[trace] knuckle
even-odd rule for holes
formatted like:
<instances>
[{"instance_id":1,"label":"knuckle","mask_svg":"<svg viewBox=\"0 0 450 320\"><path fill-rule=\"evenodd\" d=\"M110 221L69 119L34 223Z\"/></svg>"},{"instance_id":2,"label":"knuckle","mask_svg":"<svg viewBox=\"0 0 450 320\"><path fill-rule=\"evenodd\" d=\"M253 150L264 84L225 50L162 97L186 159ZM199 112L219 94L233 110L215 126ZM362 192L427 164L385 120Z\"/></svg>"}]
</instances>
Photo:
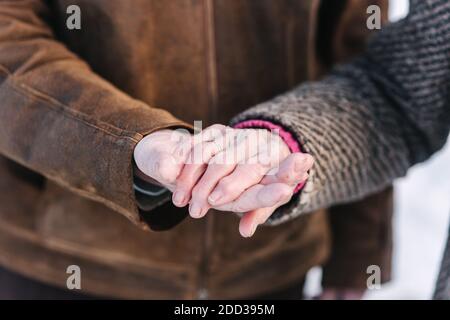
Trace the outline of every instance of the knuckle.
<instances>
[{"instance_id":1,"label":"knuckle","mask_svg":"<svg viewBox=\"0 0 450 320\"><path fill-rule=\"evenodd\" d=\"M209 127L211 129L219 130L223 130L227 127L225 125L221 124L214 124Z\"/></svg>"},{"instance_id":2,"label":"knuckle","mask_svg":"<svg viewBox=\"0 0 450 320\"><path fill-rule=\"evenodd\" d=\"M218 135L220 135L225 129L227 127L221 124L214 124L210 126L203 131L203 139L209 140Z\"/></svg>"},{"instance_id":3,"label":"knuckle","mask_svg":"<svg viewBox=\"0 0 450 320\"><path fill-rule=\"evenodd\" d=\"M212 145L213 144L207 143L203 145L202 153L202 157L201 162L204 163L208 162L208 161L212 156L213 158L214 153L214 149Z\"/></svg>"},{"instance_id":4,"label":"knuckle","mask_svg":"<svg viewBox=\"0 0 450 320\"><path fill-rule=\"evenodd\" d=\"M257 163L255 170L259 175L263 175L269 170L273 167L272 163L266 163L262 162L264 163Z\"/></svg>"},{"instance_id":5,"label":"knuckle","mask_svg":"<svg viewBox=\"0 0 450 320\"><path fill-rule=\"evenodd\" d=\"M222 151L212 157L209 162L210 165L223 165L228 163L226 161L227 159L225 152Z\"/></svg>"},{"instance_id":6,"label":"knuckle","mask_svg":"<svg viewBox=\"0 0 450 320\"><path fill-rule=\"evenodd\" d=\"M258 153L257 159L258 157L258 164L263 168L267 168L272 166L275 162L274 160L276 157L268 152L263 152L259 154Z\"/></svg>"},{"instance_id":7,"label":"knuckle","mask_svg":"<svg viewBox=\"0 0 450 320\"><path fill-rule=\"evenodd\" d=\"M226 194L232 193L235 188L234 187L234 182L231 178L227 177L224 177L219 183L218 188L219 188Z\"/></svg>"}]
</instances>

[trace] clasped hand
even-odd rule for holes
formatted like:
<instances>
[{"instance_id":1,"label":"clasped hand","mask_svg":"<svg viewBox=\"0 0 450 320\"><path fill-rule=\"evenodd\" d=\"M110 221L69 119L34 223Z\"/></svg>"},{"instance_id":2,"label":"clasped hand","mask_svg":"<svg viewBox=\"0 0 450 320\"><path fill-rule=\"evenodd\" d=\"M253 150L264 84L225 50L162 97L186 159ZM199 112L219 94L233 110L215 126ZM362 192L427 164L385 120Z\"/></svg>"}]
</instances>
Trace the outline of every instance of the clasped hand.
<instances>
[{"instance_id":1,"label":"clasped hand","mask_svg":"<svg viewBox=\"0 0 450 320\"><path fill-rule=\"evenodd\" d=\"M313 159L310 155L301 153L292 153L278 134L264 129L236 129L216 124L197 134L193 135L184 130L161 130L144 137L135 148L134 156L137 167L145 174L154 179L173 192L172 201L178 207L188 206L191 218L203 218L210 208L222 211L229 211L243 214L239 226L240 234L244 237L251 237L258 226L262 224L272 215L274 211L292 198L296 186L307 179L309 170L313 164Z\"/></svg>"}]
</instances>

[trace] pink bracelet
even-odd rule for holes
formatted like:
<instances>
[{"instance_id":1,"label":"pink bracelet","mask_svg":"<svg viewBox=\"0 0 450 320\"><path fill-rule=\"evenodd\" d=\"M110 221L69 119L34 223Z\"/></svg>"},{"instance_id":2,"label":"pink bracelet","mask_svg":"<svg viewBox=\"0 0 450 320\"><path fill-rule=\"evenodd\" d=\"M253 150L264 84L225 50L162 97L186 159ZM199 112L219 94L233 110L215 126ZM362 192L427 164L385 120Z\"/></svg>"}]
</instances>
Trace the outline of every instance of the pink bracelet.
<instances>
[{"instance_id":1,"label":"pink bracelet","mask_svg":"<svg viewBox=\"0 0 450 320\"><path fill-rule=\"evenodd\" d=\"M280 137L281 137L288 147L292 153L298 152L302 152L300 145L297 141L292 135L289 131L287 131L282 127L269 121L263 120L249 120L238 123L233 127L238 129L253 128L261 128L266 129L277 132ZM302 181L304 182L299 183L294 190L294 194L298 193L305 185L306 181Z\"/></svg>"}]
</instances>

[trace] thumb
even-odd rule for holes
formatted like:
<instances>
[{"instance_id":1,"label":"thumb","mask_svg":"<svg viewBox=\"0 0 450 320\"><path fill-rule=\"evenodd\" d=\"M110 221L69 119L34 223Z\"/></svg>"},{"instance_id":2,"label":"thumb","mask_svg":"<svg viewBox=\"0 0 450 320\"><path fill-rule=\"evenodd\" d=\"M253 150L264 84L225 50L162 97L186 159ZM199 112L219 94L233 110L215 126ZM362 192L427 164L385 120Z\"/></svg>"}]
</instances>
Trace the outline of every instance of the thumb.
<instances>
[{"instance_id":1,"label":"thumb","mask_svg":"<svg viewBox=\"0 0 450 320\"><path fill-rule=\"evenodd\" d=\"M136 146L134 152L134 158L136 165L140 171L147 176L155 180L172 191L176 180L184 164L186 155L190 147L190 136L174 130L161 130L153 133L143 138Z\"/></svg>"},{"instance_id":2,"label":"thumb","mask_svg":"<svg viewBox=\"0 0 450 320\"><path fill-rule=\"evenodd\" d=\"M260 183L264 185L275 183L284 183L288 185L296 185L301 182L307 179L308 175L308 171L312 168L314 162L314 158L308 154L297 153L293 153L281 162L279 167L271 169L262 180Z\"/></svg>"},{"instance_id":3,"label":"thumb","mask_svg":"<svg viewBox=\"0 0 450 320\"><path fill-rule=\"evenodd\" d=\"M166 152L162 152L157 154L153 154L153 156L149 157L148 170L148 175L170 189L170 188L175 186L176 180L182 168L183 164L176 160L172 154Z\"/></svg>"}]
</instances>

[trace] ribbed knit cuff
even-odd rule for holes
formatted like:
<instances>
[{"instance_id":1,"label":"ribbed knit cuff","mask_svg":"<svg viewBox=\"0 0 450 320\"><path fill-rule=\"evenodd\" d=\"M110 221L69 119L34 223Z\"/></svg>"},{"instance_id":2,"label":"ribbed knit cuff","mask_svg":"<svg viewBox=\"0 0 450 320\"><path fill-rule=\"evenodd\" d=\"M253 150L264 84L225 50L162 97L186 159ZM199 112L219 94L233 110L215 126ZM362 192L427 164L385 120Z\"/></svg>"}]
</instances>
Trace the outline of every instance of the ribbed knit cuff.
<instances>
[{"instance_id":1,"label":"ribbed knit cuff","mask_svg":"<svg viewBox=\"0 0 450 320\"><path fill-rule=\"evenodd\" d=\"M255 128L266 129L271 131L277 134L281 137L288 147L292 153L298 152L302 154L302 151L299 142L295 139L291 133L283 128L283 127L266 120L258 120L248 120L235 124L234 128L240 129L249 128ZM302 189L306 182L306 180L297 185L294 190L294 194L298 193Z\"/></svg>"}]
</instances>

